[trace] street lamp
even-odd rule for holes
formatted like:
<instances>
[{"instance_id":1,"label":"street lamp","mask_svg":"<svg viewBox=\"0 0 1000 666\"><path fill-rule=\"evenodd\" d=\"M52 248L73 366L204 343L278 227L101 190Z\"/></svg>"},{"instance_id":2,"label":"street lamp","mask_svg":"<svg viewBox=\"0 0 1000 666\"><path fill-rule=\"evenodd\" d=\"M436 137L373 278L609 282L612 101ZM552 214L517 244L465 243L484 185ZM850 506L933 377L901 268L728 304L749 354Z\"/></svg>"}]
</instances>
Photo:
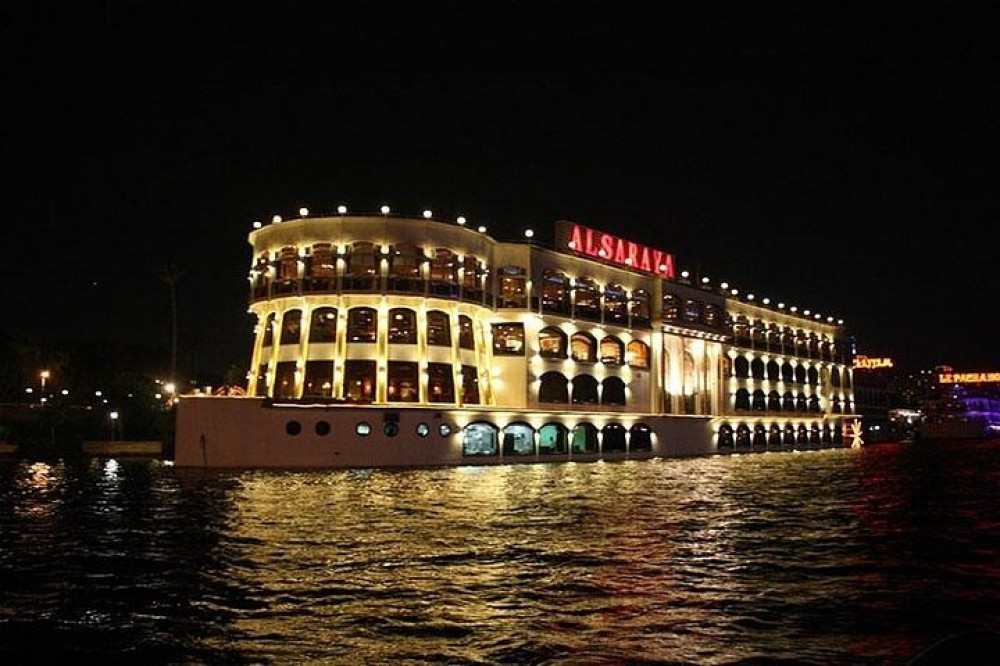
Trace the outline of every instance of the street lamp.
<instances>
[{"instance_id":1,"label":"street lamp","mask_svg":"<svg viewBox=\"0 0 1000 666\"><path fill-rule=\"evenodd\" d=\"M50 376L50 370L41 370L39 374L40 378L41 388L40 402L45 403L45 391L46 383Z\"/></svg>"}]
</instances>

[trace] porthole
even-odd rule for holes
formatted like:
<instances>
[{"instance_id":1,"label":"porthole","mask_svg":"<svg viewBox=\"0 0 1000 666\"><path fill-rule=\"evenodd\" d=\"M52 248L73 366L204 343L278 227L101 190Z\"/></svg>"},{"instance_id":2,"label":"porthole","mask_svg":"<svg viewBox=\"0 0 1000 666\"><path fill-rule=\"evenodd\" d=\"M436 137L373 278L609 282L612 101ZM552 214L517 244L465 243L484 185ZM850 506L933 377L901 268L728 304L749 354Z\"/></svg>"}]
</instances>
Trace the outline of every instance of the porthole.
<instances>
[{"instance_id":1,"label":"porthole","mask_svg":"<svg viewBox=\"0 0 1000 666\"><path fill-rule=\"evenodd\" d=\"M366 437L371 434L372 430L371 425L367 422L360 422L356 424L355 430L357 435L364 437Z\"/></svg>"},{"instance_id":2,"label":"porthole","mask_svg":"<svg viewBox=\"0 0 1000 666\"><path fill-rule=\"evenodd\" d=\"M285 429L287 434L293 436L300 434L302 428L300 423L297 421L290 421L286 423Z\"/></svg>"},{"instance_id":3,"label":"porthole","mask_svg":"<svg viewBox=\"0 0 1000 666\"><path fill-rule=\"evenodd\" d=\"M398 423L393 421L384 422L383 429L384 434L388 437L396 437L399 431L399 427Z\"/></svg>"},{"instance_id":4,"label":"porthole","mask_svg":"<svg viewBox=\"0 0 1000 666\"><path fill-rule=\"evenodd\" d=\"M439 433L442 437L446 437L450 435L452 431L451 426L447 423L441 423L439 426Z\"/></svg>"},{"instance_id":5,"label":"porthole","mask_svg":"<svg viewBox=\"0 0 1000 666\"><path fill-rule=\"evenodd\" d=\"M315 424L315 432L317 435L324 436L328 435L332 429L328 421L320 421Z\"/></svg>"},{"instance_id":6,"label":"porthole","mask_svg":"<svg viewBox=\"0 0 1000 666\"><path fill-rule=\"evenodd\" d=\"M422 438L427 436L430 431L430 426L426 423L422 422L417 424L416 429L416 435Z\"/></svg>"}]
</instances>

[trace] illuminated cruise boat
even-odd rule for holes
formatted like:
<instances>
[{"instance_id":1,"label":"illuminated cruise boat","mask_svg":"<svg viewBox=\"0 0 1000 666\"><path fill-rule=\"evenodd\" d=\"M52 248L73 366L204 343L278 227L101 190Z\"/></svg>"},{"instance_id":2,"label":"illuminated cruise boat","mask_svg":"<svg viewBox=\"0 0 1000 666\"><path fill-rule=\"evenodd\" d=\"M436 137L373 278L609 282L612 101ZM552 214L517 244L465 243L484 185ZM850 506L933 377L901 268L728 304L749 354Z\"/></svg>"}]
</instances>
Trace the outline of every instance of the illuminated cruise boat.
<instances>
[{"instance_id":1,"label":"illuminated cruise boat","mask_svg":"<svg viewBox=\"0 0 1000 666\"><path fill-rule=\"evenodd\" d=\"M234 467L381 467L639 459L850 446L859 426L853 407L851 354L842 321L763 299L676 269L674 255L575 223L556 221L554 250L527 240L503 242L465 224L418 216L345 213L275 220L251 231L250 310L256 322L246 396L183 396L178 403L173 462L179 466Z\"/></svg>"}]
</instances>

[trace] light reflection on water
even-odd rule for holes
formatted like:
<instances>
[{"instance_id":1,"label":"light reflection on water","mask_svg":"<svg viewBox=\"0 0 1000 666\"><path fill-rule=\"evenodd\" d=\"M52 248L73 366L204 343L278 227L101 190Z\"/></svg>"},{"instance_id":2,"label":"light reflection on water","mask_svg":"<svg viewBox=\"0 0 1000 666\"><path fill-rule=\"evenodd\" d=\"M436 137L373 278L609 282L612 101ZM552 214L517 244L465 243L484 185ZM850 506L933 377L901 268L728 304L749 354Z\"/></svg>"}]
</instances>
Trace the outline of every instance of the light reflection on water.
<instances>
[{"instance_id":1,"label":"light reflection on water","mask_svg":"<svg viewBox=\"0 0 1000 666\"><path fill-rule=\"evenodd\" d=\"M1000 445L985 443L948 448L883 446L863 449L636 462L401 470L287 471L204 471L177 469L157 462L93 460L90 464L0 461L0 658L115 655L166 663L482 664L733 663L756 660L824 664L902 664L939 637L974 627L998 628L1000 529Z\"/></svg>"}]
</instances>

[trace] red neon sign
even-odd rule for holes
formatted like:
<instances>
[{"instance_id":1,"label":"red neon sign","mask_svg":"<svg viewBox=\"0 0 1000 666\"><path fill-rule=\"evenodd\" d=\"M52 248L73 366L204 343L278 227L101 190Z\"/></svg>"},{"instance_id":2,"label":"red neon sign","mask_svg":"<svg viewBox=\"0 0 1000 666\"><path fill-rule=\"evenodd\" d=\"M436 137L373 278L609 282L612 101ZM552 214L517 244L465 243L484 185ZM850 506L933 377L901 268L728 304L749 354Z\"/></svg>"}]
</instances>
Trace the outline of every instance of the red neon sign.
<instances>
[{"instance_id":1,"label":"red neon sign","mask_svg":"<svg viewBox=\"0 0 1000 666\"><path fill-rule=\"evenodd\" d=\"M668 279L673 279L675 275L673 255L578 224L565 222L557 222L557 247L569 249L573 253L631 269L655 274Z\"/></svg>"}]
</instances>

